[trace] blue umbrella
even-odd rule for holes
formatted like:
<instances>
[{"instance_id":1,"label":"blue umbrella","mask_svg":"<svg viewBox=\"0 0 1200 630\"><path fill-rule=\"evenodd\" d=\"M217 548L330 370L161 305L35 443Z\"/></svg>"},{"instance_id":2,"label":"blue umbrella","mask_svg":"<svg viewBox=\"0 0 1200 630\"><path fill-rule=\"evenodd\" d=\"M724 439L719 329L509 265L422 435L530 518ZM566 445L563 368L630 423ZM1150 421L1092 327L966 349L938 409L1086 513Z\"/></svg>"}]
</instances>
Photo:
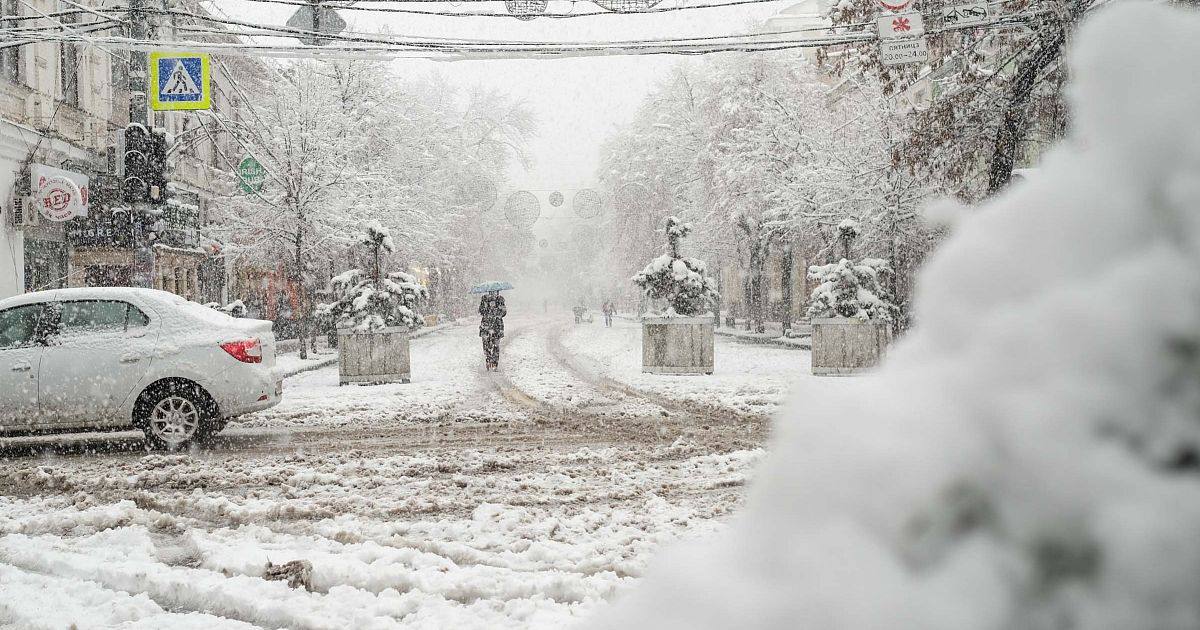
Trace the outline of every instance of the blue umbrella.
<instances>
[{"instance_id":1,"label":"blue umbrella","mask_svg":"<svg viewBox=\"0 0 1200 630\"><path fill-rule=\"evenodd\" d=\"M497 291L509 290L514 288L510 283L502 281L493 281L476 285L470 289L469 293L474 294L479 294Z\"/></svg>"}]
</instances>

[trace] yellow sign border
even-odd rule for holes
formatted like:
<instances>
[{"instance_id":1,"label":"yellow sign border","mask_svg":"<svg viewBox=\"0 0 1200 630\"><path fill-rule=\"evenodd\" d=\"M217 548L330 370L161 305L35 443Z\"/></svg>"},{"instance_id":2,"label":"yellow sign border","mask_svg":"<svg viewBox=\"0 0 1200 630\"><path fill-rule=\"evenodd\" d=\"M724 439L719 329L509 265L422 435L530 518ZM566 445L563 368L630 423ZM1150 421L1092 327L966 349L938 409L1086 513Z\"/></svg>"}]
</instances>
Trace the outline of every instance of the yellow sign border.
<instances>
[{"instance_id":1,"label":"yellow sign border","mask_svg":"<svg viewBox=\"0 0 1200 630\"><path fill-rule=\"evenodd\" d=\"M148 69L148 94L151 108L156 111L205 110L211 109L211 75L209 55L205 53L151 52L149 56ZM198 58L201 62L201 81L200 86L202 93L201 99L193 102L160 101L158 89L159 82L158 61L164 58Z\"/></svg>"}]
</instances>

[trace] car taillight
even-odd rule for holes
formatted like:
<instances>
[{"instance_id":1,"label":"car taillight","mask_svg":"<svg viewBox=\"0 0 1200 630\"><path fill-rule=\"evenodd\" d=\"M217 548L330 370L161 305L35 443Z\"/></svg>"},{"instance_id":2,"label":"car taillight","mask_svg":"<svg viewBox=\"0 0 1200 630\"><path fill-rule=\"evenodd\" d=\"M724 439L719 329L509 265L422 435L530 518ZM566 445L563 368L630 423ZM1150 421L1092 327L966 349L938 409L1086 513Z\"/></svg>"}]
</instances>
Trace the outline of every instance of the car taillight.
<instances>
[{"instance_id":1,"label":"car taillight","mask_svg":"<svg viewBox=\"0 0 1200 630\"><path fill-rule=\"evenodd\" d=\"M220 347L238 361L246 363L262 363L262 349L258 339L250 339L248 340L228 342L220 344Z\"/></svg>"}]
</instances>

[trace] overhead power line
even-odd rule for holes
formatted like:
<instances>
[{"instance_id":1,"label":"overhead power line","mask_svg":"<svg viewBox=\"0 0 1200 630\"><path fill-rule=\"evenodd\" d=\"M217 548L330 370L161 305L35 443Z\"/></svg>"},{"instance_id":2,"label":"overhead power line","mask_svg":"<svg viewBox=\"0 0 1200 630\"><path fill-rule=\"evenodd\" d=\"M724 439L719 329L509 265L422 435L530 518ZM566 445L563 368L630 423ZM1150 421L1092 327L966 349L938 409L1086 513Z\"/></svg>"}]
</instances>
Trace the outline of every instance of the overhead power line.
<instances>
[{"instance_id":1,"label":"overhead power line","mask_svg":"<svg viewBox=\"0 0 1200 630\"><path fill-rule=\"evenodd\" d=\"M740 39L777 41L782 36L806 33L829 32L833 27L823 26L777 31L653 39L590 41L581 42L575 41L550 42L523 40L495 40L436 37L397 39L401 37L351 31L332 34L285 26L258 24L230 18L219 18L175 10L144 10L148 13L178 17L227 26L233 26L257 29L252 31L227 29L215 30L206 30L195 25L178 24L177 28L197 33L241 36L248 37L316 37L328 41L392 44L400 42L419 41L423 43L497 45L510 46L514 45L531 46L544 45L550 43L565 46L621 45L652 43L668 44ZM874 23L839 25L838 29L869 27Z\"/></svg>"},{"instance_id":2,"label":"overhead power line","mask_svg":"<svg viewBox=\"0 0 1200 630\"><path fill-rule=\"evenodd\" d=\"M446 60L500 58L576 57L658 54L692 55L739 51L743 52L774 51L864 43L876 40L877 36L870 24L811 27L779 32L765 32L670 38L606 41L517 41L421 37L358 33L323 33L283 26L269 25L174 10L151 9L146 12L190 20L197 24L175 24L177 30L202 38L178 40L133 39L117 36L90 37L87 30L49 31L27 36L24 41L83 41L142 50L172 50L283 57L414 57ZM1024 23L1038 13L1030 12L996 18L988 24L930 30L930 34L950 30L1006 27ZM252 41L262 37L279 38L316 38L325 45L319 46ZM225 41L205 40L208 35Z\"/></svg>"},{"instance_id":3,"label":"overhead power line","mask_svg":"<svg viewBox=\"0 0 1200 630\"><path fill-rule=\"evenodd\" d=\"M582 2L571 1L572 13L554 13L550 12L520 16L505 12L451 11L404 8L384 5L407 4L427 4L437 2L444 4L444 0L409 0L405 2L397 2L393 0L354 0L350 2L331 2L322 6L337 10L435 16L441 17L472 18L478 17L489 18L518 19L530 17L556 19L565 19L604 16L622 16L736 7L740 6L783 2L791 0L731 0L727 2L703 4L684 4L662 7L656 6L634 11L610 11L599 7L576 13L574 7ZM311 7L313 3L302 0L246 0L250 2L296 6ZM495 0L460 0L467 2L486 2Z\"/></svg>"}]
</instances>

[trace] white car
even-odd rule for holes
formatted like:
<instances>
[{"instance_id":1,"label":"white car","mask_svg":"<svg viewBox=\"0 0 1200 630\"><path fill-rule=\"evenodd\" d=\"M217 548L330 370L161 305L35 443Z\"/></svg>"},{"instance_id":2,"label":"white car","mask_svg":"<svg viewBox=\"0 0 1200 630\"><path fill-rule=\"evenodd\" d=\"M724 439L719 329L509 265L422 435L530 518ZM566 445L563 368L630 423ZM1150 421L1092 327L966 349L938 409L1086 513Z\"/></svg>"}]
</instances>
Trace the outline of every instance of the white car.
<instances>
[{"instance_id":1,"label":"white car","mask_svg":"<svg viewBox=\"0 0 1200 630\"><path fill-rule=\"evenodd\" d=\"M132 288L80 288L36 292L0 300L0 433L48 432L138 427L155 447L173 449L220 432L230 418L277 405L282 395L282 379L275 369L275 342L270 321L235 318L164 291Z\"/></svg>"}]
</instances>

